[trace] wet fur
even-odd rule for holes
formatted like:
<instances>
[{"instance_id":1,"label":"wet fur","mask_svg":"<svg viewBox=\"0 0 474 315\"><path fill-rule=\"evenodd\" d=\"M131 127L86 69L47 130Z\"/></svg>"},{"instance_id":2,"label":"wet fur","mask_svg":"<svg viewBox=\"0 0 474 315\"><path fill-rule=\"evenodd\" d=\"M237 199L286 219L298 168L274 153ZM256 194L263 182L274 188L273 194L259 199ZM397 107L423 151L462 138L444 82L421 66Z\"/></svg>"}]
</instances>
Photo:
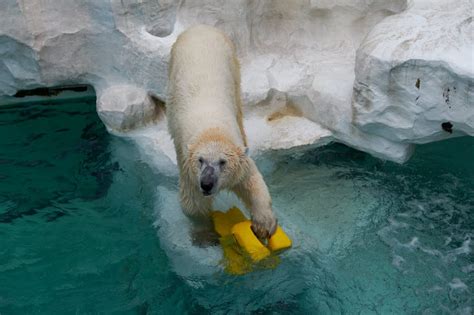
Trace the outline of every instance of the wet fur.
<instances>
[{"instance_id":1,"label":"wet fur","mask_svg":"<svg viewBox=\"0 0 474 315\"><path fill-rule=\"evenodd\" d=\"M240 72L235 50L230 40L219 30L206 26L195 26L179 36L171 51L167 113L169 129L175 145L180 176L179 183L181 207L186 214L193 218L207 218L212 206L212 197L207 197L200 191L198 158L205 151L225 156L227 163L220 176L220 189L234 191L250 210L256 232L263 237L274 230L276 223L271 206L271 199L266 185L253 160L245 154L247 142L242 120L242 110L240 86Z\"/></svg>"}]
</instances>

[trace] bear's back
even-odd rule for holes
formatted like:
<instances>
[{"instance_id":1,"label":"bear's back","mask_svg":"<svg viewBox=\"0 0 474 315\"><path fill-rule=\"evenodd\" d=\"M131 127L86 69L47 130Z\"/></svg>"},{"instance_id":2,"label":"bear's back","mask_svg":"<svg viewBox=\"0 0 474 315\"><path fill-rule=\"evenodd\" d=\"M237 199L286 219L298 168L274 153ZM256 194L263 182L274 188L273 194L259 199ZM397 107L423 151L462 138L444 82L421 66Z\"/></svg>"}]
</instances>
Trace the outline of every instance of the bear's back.
<instances>
[{"instance_id":1,"label":"bear's back","mask_svg":"<svg viewBox=\"0 0 474 315\"><path fill-rule=\"evenodd\" d=\"M214 87L221 88L223 83L234 84L234 71L232 61L235 54L234 48L230 40L220 31L215 28L204 25L198 25L187 30L180 35L173 46L171 54L170 71L170 81L177 88L188 89L180 92L202 93L206 92L198 88L208 89Z\"/></svg>"},{"instance_id":2,"label":"bear's back","mask_svg":"<svg viewBox=\"0 0 474 315\"><path fill-rule=\"evenodd\" d=\"M169 121L170 132L176 142L178 137L180 143L190 141L196 136L208 128L218 127L227 129L238 136L240 132L237 125L236 120L238 109L236 102L240 82L238 65L236 61L235 50L231 41L220 31L210 26L201 25L190 28L181 34L173 46L171 53L167 113Z\"/></svg>"}]
</instances>

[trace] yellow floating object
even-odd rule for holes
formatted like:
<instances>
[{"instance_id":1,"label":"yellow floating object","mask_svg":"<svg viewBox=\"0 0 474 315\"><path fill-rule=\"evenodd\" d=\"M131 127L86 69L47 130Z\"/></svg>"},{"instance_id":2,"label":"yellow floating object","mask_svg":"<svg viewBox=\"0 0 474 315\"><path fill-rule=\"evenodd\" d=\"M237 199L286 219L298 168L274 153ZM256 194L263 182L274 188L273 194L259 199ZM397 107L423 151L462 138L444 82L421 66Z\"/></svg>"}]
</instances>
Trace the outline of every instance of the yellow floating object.
<instances>
[{"instance_id":1,"label":"yellow floating object","mask_svg":"<svg viewBox=\"0 0 474 315\"><path fill-rule=\"evenodd\" d=\"M276 251L280 251L291 247L292 246L292 242L291 240L286 234L280 226L278 226L275 233L271 237L268 242L268 247L271 251L275 252Z\"/></svg>"},{"instance_id":2,"label":"yellow floating object","mask_svg":"<svg viewBox=\"0 0 474 315\"><path fill-rule=\"evenodd\" d=\"M233 226L231 231L233 235L238 243L252 259L253 261L257 262L269 256L270 254L270 250L262 244L258 238L256 237L251 228L251 221L247 220L239 223Z\"/></svg>"},{"instance_id":3,"label":"yellow floating object","mask_svg":"<svg viewBox=\"0 0 474 315\"><path fill-rule=\"evenodd\" d=\"M215 231L222 237L229 235L231 235L231 230L234 225L240 222L247 220L240 210L236 207L231 207L227 212L213 211L212 213L212 217L214 224Z\"/></svg>"},{"instance_id":4,"label":"yellow floating object","mask_svg":"<svg viewBox=\"0 0 474 315\"><path fill-rule=\"evenodd\" d=\"M246 218L238 208L234 207L225 212L215 211L211 212L215 230L220 236L219 240L222 247L226 265L225 270L229 273L235 275L241 275L250 272L252 269L251 263L246 260L239 250L234 238L231 233L231 230L234 225L238 223L246 220Z\"/></svg>"},{"instance_id":5,"label":"yellow floating object","mask_svg":"<svg viewBox=\"0 0 474 315\"><path fill-rule=\"evenodd\" d=\"M237 275L247 273L253 270L255 263L259 263L259 267L266 268L275 268L279 262L279 257L270 254L272 252L277 252L291 247L291 241L279 225L276 231L272 237L268 240L268 246L265 246L255 235L251 229L251 221L247 220L246 218L238 208L234 207L225 212L213 211L212 216L215 230L220 236L220 241L223 251L226 264L226 272Z\"/></svg>"}]
</instances>

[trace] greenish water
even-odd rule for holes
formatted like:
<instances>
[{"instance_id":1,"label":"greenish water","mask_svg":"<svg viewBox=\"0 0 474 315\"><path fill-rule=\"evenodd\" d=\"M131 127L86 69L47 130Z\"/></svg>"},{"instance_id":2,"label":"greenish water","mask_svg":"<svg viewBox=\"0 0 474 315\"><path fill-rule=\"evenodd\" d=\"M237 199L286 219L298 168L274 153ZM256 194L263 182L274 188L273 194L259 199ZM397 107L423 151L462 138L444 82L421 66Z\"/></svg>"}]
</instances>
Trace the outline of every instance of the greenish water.
<instances>
[{"instance_id":1,"label":"greenish water","mask_svg":"<svg viewBox=\"0 0 474 315\"><path fill-rule=\"evenodd\" d=\"M140 148L134 141L117 138L108 134L96 116L95 103L88 102L0 107L0 314L168 314L172 313L339 314L471 314L473 310L474 259L471 241L474 229L474 138L462 138L421 146L405 166L381 161L342 145L336 144L298 154L260 157L258 163L270 188L279 221L294 241L294 248L282 255L282 262L276 270L264 270L239 277L228 276L221 269L219 248L201 249L191 247L186 232L187 222L178 208L175 172L161 172L140 154ZM223 208L232 204L232 198L224 196L219 202Z\"/></svg>"},{"instance_id":2,"label":"greenish water","mask_svg":"<svg viewBox=\"0 0 474 315\"><path fill-rule=\"evenodd\" d=\"M146 176L146 167L137 160L135 173L124 169L114 155L115 148L130 147L109 135L97 117L94 102L51 105L27 105L0 109L0 278L0 314L77 314L144 313L173 309L177 311L193 309L193 302L188 289L177 276L170 271L166 255L160 248L153 226L151 188L144 185L141 176Z\"/></svg>"}]
</instances>

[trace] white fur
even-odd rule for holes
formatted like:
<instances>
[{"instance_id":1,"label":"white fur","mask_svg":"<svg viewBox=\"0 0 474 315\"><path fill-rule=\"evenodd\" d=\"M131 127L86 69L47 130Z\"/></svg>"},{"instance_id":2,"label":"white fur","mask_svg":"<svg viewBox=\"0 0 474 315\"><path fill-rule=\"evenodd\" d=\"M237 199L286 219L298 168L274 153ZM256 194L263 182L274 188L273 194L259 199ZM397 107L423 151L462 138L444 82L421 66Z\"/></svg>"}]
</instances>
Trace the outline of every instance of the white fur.
<instances>
[{"instance_id":1,"label":"white fur","mask_svg":"<svg viewBox=\"0 0 474 315\"><path fill-rule=\"evenodd\" d=\"M169 129L174 141L180 174L180 189L181 205L186 214L192 216L207 214L212 206L212 198L203 196L199 188L200 167L197 163L197 155L203 155L216 166L220 157L230 160L222 171L216 172L219 176L219 189L227 189L235 192L251 210L254 227L260 236L273 232L276 225L271 206L271 199L266 185L254 162L246 154L246 140L243 128L240 98L240 73L235 50L230 40L221 32L215 28L200 25L190 28L179 36L171 51L167 113Z\"/></svg>"},{"instance_id":2,"label":"white fur","mask_svg":"<svg viewBox=\"0 0 474 315\"><path fill-rule=\"evenodd\" d=\"M169 106L167 114L169 121L170 132L185 156L187 152L186 144L192 143L195 138L211 125L215 127L221 127L229 132L236 144L244 146L243 140L236 122L237 110L235 102L235 77L239 70L233 66L234 49L223 33L212 27L201 25L189 29L180 35L173 47L171 55L168 97ZM219 117L219 121L215 121L214 117Z\"/></svg>"}]
</instances>

